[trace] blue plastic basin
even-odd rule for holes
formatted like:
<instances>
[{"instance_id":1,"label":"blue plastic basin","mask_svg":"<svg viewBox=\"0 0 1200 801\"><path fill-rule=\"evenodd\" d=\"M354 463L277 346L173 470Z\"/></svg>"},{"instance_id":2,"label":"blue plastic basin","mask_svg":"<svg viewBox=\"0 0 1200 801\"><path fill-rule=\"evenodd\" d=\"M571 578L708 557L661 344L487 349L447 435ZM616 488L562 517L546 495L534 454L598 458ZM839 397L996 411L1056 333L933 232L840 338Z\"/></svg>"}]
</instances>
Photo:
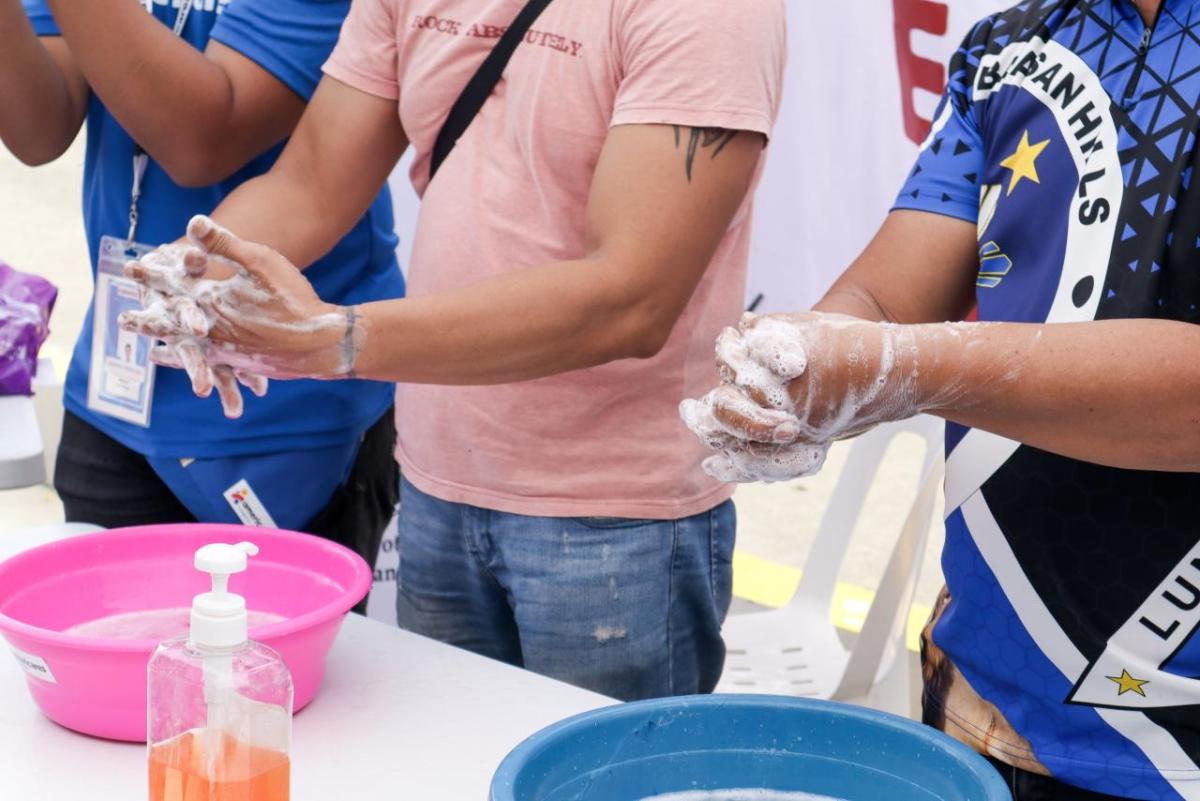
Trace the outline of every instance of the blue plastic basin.
<instances>
[{"instance_id":1,"label":"blue plastic basin","mask_svg":"<svg viewBox=\"0 0 1200 801\"><path fill-rule=\"evenodd\" d=\"M1012 801L1000 775L984 759L952 739L929 728L895 716L843 704L772 696L728 695L664 699L616 706L586 713L548 727L519 745L502 763L493 780L491 801L634 801L659 794L685 791L755 788L831 796L849 801Z\"/></svg>"}]
</instances>

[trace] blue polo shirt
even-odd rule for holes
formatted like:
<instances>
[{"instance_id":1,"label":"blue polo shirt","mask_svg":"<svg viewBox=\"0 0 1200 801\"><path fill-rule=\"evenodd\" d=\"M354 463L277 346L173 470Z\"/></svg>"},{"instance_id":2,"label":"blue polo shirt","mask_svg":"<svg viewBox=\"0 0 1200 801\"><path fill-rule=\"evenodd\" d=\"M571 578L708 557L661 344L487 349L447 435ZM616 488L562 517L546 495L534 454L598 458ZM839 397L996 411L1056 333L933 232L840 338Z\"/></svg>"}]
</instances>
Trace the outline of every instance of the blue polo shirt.
<instances>
[{"instance_id":1,"label":"blue polo shirt","mask_svg":"<svg viewBox=\"0 0 1200 801\"><path fill-rule=\"evenodd\" d=\"M197 399L183 370L158 369L149 429L89 411L86 404L93 320L90 309L74 350L65 385L65 408L126 446L151 458L214 458L332 447L354 440L392 405L393 385L366 381L276 381L264 399L246 393L244 416L232 421L225 418L215 398ZM196 0L181 37L200 51L212 39L256 62L305 100L310 98L321 76L321 66L333 48L350 0ZM385 188L353 230L325 257L305 271L320 297L340 305L402 297L405 285L396 260L391 201ZM83 194L83 214L94 274L99 242L104 235L127 236L134 142L93 92L87 114L87 139ZM257 158L227 180L205 188L186 188L175 185L161 167L151 162L144 179L137 240L154 246L180 238L193 214L210 212L239 185L270 170L282 145ZM44 0L22 0L36 33L46 37L59 32ZM153 13L167 27L174 25L180 0L155 0Z\"/></svg>"}]
</instances>

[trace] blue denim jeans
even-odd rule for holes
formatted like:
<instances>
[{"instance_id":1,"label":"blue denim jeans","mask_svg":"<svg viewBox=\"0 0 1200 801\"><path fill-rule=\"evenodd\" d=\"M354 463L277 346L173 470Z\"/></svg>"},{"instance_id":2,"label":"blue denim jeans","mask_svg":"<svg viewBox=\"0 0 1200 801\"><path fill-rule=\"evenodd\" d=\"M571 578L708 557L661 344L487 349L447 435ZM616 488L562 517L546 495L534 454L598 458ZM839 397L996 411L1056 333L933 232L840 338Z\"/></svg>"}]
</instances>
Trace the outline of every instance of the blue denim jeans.
<instances>
[{"instance_id":1,"label":"blue denim jeans","mask_svg":"<svg viewBox=\"0 0 1200 801\"><path fill-rule=\"evenodd\" d=\"M440 500L419 491L404 479L399 524L398 617L402 628L622 700L711 692L720 677L726 653L720 631L731 600L732 560L736 523L732 501L690 518L666 521L614 518L557 518L521 516Z\"/></svg>"}]
</instances>

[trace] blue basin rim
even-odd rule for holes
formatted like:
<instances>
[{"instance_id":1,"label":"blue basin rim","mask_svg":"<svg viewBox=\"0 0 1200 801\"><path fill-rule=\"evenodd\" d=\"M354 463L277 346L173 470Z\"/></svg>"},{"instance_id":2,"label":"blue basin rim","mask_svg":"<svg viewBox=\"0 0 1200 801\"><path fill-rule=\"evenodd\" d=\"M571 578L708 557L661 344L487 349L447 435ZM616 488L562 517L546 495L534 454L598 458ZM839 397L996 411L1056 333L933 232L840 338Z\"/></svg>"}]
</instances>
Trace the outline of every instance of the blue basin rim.
<instances>
[{"instance_id":1,"label":"blue basin rim","mask_svg":"<svg viewBox=\"0 0 1200 801\"><path fill-rule=\"evenodd\" d=\"M849 704L791 697L737 694L676 697L616 705L580 714L548 726L522 742L505 758L494 776L491 791L491 801L530 801L516 794L518 787L528 785L534 773L546 773L556 757L561 758L564 746L575 740L591 740L607 727L624 742L632 737L647 742L646 753L627 752L611 763L591 764L592 759L582 753L578 760L572 759L572 768L584 775L601 769L676 754L659 750L641 737L641 732L669 726L678 719L688 719L704 726L708 735L721 733L718 709L742 716L761 712L766 720L776 722L790 711L797 713L797 729L807 733L817 750L794 752L820 761L831 756L820 749L820 735L810 730L819 717L828 720L830 735L850 743L846 736L876 730L880 740L890 741L912 752L913 765L928 758L936 762L938 771L945 779L953 775L971 786L970 801L1011 801L1011 794L997 771L982 757L959 742L927 726L897 716ZM714 755L753 751L754 746L731 742L710 749ZM694 757L706 750L706 743L698 742L678 755ZM864 762L867 774L875 772L869 762ZM770 753L771 748L759 746L762 753ZM558 799L559 793L551 791L549 798ZM927 798L942 798L931 791ZM853 764L853 755L842 760ZM903 780L903 773L892 773ZM935 765L922 766L927 771Z\"/></svg>"}]
</instances>

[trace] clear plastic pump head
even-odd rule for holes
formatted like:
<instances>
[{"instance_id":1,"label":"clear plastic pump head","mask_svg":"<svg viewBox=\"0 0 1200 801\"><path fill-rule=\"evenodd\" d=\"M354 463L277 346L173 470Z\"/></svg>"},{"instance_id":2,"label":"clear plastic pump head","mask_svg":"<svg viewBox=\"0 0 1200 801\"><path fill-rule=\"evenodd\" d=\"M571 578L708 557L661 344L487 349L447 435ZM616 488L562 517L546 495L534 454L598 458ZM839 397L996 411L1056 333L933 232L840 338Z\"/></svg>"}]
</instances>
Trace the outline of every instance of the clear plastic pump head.
<instances>
[{"instance_id":1,"label":"clear plastic pump head","mask_svg":"<svg viewBox=\"0 0 1200 801\"><path fill-rule=\"evenodd\" d=\"M258 554L259 548L252 543L245 542L232 545L219 543L207 545L197 550L195 557L195 568L212 576L212 591L195 596L191 611L189 640L193 646L201 648L231 648L245 643L248 638L248 620L244 597L228 592L228 582L231 575L246 570L248 557Z\"/></svg>"}]
</instances>

